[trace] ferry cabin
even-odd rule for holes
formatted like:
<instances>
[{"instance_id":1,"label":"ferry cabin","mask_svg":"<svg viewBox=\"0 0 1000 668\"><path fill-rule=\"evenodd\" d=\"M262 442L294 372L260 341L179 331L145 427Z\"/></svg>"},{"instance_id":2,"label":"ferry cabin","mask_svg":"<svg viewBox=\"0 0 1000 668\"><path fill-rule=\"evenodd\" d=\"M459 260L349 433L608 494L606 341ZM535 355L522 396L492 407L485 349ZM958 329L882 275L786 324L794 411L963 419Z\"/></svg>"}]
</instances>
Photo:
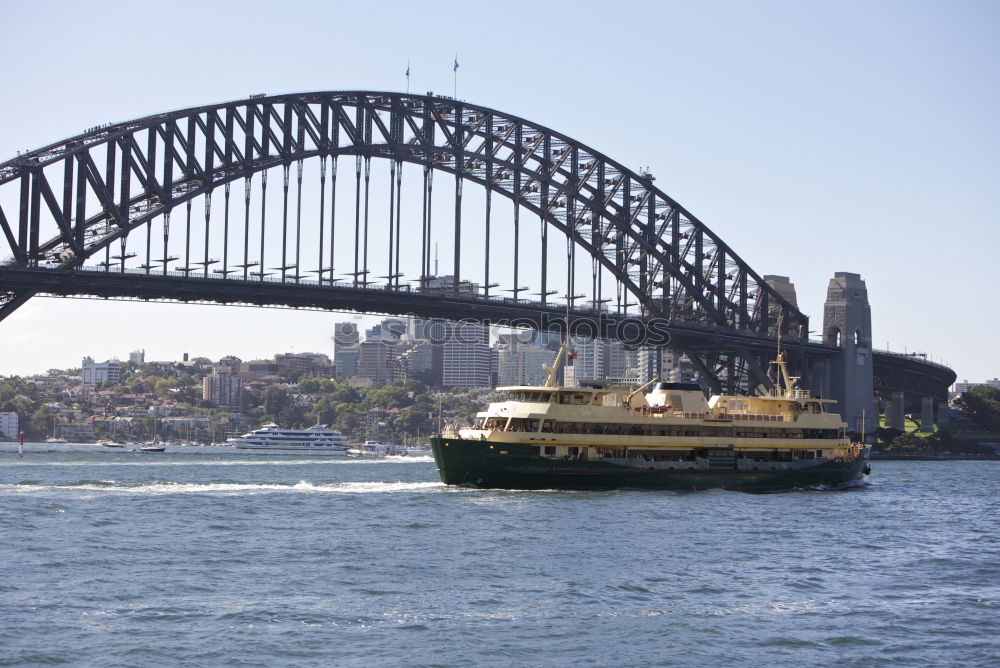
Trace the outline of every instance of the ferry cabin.
<instances>
[{"instance_id":1,"label":"ferry cabin","mask_svg":"<svg viewBox=\"0 0 1000 668\"><path fill-rule=\"evenodd\" d=\"M596 458L641 459L650 462L698 461L704 458L774 462L810 459L853 460L860 449L851 445L840 417L825 410L830 401L811 397L807 391L793 390L760 397L714 396L708 401L697 385L660 382L647 394L595 388L523 386L497 388L506 397L478 414L472 429L461 429L458 435L462 439L536 445L539 456L555 459L592 460Z\"/></svg>"}]
</instances>

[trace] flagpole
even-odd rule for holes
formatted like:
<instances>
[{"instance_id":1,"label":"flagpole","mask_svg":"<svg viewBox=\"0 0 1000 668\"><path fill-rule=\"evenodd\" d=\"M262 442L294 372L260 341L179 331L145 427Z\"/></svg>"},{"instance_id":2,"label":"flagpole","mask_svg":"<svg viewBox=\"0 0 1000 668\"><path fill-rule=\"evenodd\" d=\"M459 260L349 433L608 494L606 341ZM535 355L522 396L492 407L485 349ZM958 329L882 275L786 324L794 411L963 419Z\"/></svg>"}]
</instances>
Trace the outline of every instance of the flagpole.
<instances>
[{"instance_id":1,"label":"flagpole","mask_svg":"<svg viewBox=\"0 0 1000 668\"><path fill-rule=\"evenodd\" d=\"M407 89L406 91L408 95L410 92L410 60L408 59L407 69L406 70Z\"/></svg>"},{"instance_id":2,"label":"flagpole","mask_svg":"<svg viewBox=\"0 0 1000 668\"><path fill-rule=\"evenodd\" d=\"M453 69L454 81L453 93L453 97L457 100L457 72L459 65L457 59L457 53L456 51Z\"/></svg>"}]
</instances>

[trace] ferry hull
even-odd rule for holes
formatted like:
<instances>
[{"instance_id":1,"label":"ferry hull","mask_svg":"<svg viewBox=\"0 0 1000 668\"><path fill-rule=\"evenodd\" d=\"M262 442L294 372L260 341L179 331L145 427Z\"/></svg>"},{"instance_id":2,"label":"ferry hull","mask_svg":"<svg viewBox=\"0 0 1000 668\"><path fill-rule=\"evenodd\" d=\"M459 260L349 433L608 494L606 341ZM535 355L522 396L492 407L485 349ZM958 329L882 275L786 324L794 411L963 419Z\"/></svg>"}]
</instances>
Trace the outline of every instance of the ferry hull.
<instances>
[{"instance_id":1,"label":"ferry hull","mask_svg":"<svg viewBox=\"0 0 1000 668\"><path fill-rule=\"evenodd\" d=\"M774 470L748 470L735 467L698 469L679 467L671 469L644 467L638 462L626 465L619 460L611 461L603 459L577 461L542 457L537 454L536 446L514 443L503 443L452 438L431 438L431 448L441 479L445 484L504 489L527 489L605 490L612 489L699 490L716 488L752 492L763 492L815 487L834 487L861 480L869 470L866 458L860 457L851 461L834 461L820 460L790 469Z\"/></svg>"}]
</instances>

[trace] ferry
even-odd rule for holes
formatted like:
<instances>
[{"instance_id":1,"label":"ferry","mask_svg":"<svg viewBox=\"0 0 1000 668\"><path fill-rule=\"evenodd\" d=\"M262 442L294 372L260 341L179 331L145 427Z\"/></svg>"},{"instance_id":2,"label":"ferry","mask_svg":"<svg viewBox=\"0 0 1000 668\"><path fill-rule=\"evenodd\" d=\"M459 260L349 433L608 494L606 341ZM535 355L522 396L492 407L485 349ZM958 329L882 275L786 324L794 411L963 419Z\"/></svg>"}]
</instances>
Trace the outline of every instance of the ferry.
<instances>
[{"instance_id":1,"label":"ferry","mask_svg":"<svg viewBox=\"0 0 1000 668\"><path fill-rule=\"evenodd\" d=\"M322 425L315 425L304 430L282 429L277 424L271 423L237 438L228 439L237 449L288 453L295 452L322 453L330 455L347 455L348 444L345 438L340 432L328 429Z\"/></svg>"},{"instance_id":2,"label":"ferry","mask_svg":"<svg viewBox=\"0 0 1000 668\"><path fill-rule=\"evenodd\" d=\"M777 358L778 384L765 396L707 396L697 384L660 382L656 379L634 390L557 386L557 371L567 348L564 342L552 366L544 366L548 376L545 385L498 387L502 399L478 414L471 428L444 431L431 439L432 452L443 483L486 488L592 490L620 489L699 490L714 488L754 492L836 487L861 480L869 473L869 447L850 441L842 417L828 409L835 401L812 397L807 390L797 389L788 374L780 344Z\"/></svg>"}]
</instances>

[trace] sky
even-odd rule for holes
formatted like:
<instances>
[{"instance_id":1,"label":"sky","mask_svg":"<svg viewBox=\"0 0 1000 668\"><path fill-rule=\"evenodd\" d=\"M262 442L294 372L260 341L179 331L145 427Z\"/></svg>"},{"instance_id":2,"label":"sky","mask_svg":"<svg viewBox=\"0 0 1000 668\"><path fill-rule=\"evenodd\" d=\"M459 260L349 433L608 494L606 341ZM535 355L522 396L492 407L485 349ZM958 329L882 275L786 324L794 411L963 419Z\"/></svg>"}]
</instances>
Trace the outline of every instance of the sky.
<instances>
[{"instance_id":1,"label":"sky","mask_svg":"<svg viewBox=\"0 0 1000 668\"><path fill-rule=\"evenodd\" d=\"M796 286L799 305L818 330L828 281L838 270L860 273L868 285L875 347L927 354L973 382L1000 376L997 250L1000 236L1000 4L991 1L761 2L520 2L443 5L389 1L371 5L328 2L70 2L20 3L0 0L0 31L7 54L21 54L0 69L0 162L100 124L263 93L323 90L405 90L407 62L412 92L454 93L453 60L458 57L457 97L525 118L577 139L633 169L649 166L660 187L716 233L760 274L787 275ZM79 366L82 357L127 359L130 350L145 349L148 360L233 354L247 360L291 351L332 353L333 324L353 315L266 309L35 297L0 324L0 376Z\"/></svg>"}]
</instances>

